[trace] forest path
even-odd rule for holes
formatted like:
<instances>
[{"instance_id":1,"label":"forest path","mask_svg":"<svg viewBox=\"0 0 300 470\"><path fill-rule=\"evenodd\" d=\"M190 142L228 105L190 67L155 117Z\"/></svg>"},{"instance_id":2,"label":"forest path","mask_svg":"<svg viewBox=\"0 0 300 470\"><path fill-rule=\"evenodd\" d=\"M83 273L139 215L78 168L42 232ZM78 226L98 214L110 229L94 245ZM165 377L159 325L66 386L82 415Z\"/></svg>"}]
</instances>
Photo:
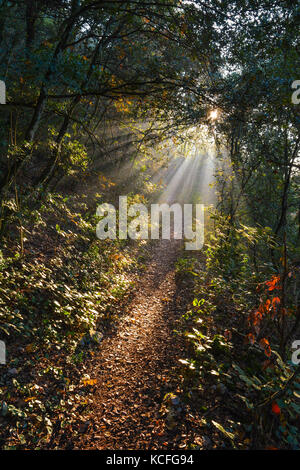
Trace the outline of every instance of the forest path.
<instances>
[{"instance_id":1,"label":"forest path","mask_svg":"<svg viewBox=\"0 0 300 470\"><path fill-rule=\"evenodd\" d=\"M182 292L178 293L175 278L175 264L180 252L180 242L175 240L163 240L158 243L154 250L154 254L145 271L140 278L137 290L117 333L104 339L92 362L93 367L90 376L97 379L91 410L88 417L88 429L81 431L79 439L75 439L74 446L78 449L125 449L129 450L140 449L166 449L184 447L187 438L185 426L183 422L184 407L179 406L175 398L175 417L160 412L163 398L167 392L180 393L180 364L177 359L184 357L184 340L174 333L176 322L184 312L185 300Z\"/></svg>"}]
</instances>

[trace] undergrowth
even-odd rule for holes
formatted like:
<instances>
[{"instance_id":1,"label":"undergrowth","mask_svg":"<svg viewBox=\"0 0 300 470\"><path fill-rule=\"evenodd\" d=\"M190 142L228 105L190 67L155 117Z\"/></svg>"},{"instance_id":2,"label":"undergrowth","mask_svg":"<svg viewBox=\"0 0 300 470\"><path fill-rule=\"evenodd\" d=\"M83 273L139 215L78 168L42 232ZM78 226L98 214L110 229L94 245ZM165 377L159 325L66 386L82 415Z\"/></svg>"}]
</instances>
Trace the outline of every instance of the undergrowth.
<instances>
[{"instance_id":1,"label":"undergrowth","mask_svg":"<svg viewBox=\"0 0 300 470\"><path fill-rule=\"evenodd\" d=\"M62 439L67 439L68 430L74 421L83 419L84 411L89 405L94 383L92 378L86 374L86 364L103 338L114 330L122 317L127 300L134 290L136 273L143 268L148 255L148 249L143 242L133 244L130 240L100 240L96 238L96 206L89 207L85 196L63 196L50 194L39 209L33 212L23 209L21 222L17 217L13 219L2 247L0 262L0 339L5 341L7 364L1 366L0 389L0 446L5 449L48 448L60 428ZM138 194L129 197L139 199Z\"/></svg>"},{"instance_id":2,"label":"undergrowth","mask_svg":"<svg viewBox=\"0 0 300 470\"><path fill-rule=\"evenodd\" d=\"M288 269L287 284L282 286L284 265L275 276L274 269L268 259L268 251L275 248L268 229L254 229L246 226L230 227L223 218L215 214L215 229L211 233L204 250L205 263L198 257L186 255L177 262L178 275L184 276L189 275L193 286L194 300L190 308L183 316L186 337L191 346L190 357L181 361L184 368L186 380L186 398L203 416L199 423L204 433L210 436L210 448L223 447L238 449L299 449L300 380L298 376L299 366L292 362L291 341L297 337L297 308L293 294L299 283L299 274L293 269ZM257 267L252 256L254 245L257 253L263 246L265 250L261 265ZM280 349L282 333L286 339L284 352ZM284 311L282 306L283 288L285 292L285 304ZM292 260L286 260L286 266L292 265ZM191 443L191 448L200 448L195 444ZM220 444L220 438L225 439L225 444Z\"/></svg>"}]
</instances>

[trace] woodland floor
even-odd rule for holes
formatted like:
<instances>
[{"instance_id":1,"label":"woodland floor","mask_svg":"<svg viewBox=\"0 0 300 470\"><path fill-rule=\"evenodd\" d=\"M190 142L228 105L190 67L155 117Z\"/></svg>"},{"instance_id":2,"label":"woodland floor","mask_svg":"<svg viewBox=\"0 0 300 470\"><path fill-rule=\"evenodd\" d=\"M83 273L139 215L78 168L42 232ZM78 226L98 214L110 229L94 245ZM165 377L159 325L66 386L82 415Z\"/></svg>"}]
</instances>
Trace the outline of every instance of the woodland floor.
<instances>
[{"instance_id":1,"label":"woodland floor","mask_svg":"<svg viewBox=\"0 0 300 470\"><path fill-rule=\"evenodd\" d=\"M89 414L81 425L78 436L68 445L76 449L161 449L185 448L188 441L193 442L191 434L192 430L187 408L175 399L176 409L173 414L164 413L164 397L169 391L180 396L182 377L178 359L185 356L185 343L182 337L173 333L178 321L183 313L186 303L184 291L179 292L175 280L175 269L174 265L180 251L180 242L163 240L155 248L153 257L141 279L137 290L116 333L104 339L92 360L90 376L97 380L93 396L93 402Z\"/></svg>"}]
</instances>

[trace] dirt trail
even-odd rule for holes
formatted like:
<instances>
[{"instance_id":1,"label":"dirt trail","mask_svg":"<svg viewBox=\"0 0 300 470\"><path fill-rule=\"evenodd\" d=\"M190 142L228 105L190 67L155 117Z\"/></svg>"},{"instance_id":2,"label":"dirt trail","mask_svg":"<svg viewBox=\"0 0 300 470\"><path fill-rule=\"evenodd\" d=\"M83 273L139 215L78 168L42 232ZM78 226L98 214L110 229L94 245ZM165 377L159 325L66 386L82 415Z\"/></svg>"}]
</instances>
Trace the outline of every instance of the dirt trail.
<instances>
[{"instance_id":1,"label":"dirt trail","mask_svg":"<svg viewBox=\"0 0 300 470\"><path fill-rule=\"evenodd\" d=\"M179 358L184 356L183 340L173 332L177 321L182 316L184 297L178 295L175 280L174 264L179 254L180 242L164 240L158 243L152 259L140 280L137 292L130 304L126 315L116 335L106 338L94 358L90 377L97 378L97 384L93 399L92 411L89 416L90 424L86 431L81 432L79 440L74 444L76 449L164 449L177 448L186 437L181 424L182 418L176 417L179 421L178 426L170 430L170 425L166 426L166 419L160 411L163 397L168 392L175 392L179 384Z\"/></svg>"}]
</instances>

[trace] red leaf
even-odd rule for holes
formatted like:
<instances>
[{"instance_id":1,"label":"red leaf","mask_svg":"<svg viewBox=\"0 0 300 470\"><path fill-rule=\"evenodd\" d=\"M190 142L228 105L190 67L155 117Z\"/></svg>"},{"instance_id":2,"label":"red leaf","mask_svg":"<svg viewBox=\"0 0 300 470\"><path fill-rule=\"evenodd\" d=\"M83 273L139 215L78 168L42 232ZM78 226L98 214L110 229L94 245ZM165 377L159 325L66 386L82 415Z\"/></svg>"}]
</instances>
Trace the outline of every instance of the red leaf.
<instances>
[{"instance_id":1,"label":"red leaf","mask_svg":"<svg viewBox=\"0 0 300 470\"><path fill-rule=\"evenodd\" d=\"M272 405L272 412L277 415L279 415L281 412L280 408L276 402L273 402Z\"/></svg>"}]
</instances>

